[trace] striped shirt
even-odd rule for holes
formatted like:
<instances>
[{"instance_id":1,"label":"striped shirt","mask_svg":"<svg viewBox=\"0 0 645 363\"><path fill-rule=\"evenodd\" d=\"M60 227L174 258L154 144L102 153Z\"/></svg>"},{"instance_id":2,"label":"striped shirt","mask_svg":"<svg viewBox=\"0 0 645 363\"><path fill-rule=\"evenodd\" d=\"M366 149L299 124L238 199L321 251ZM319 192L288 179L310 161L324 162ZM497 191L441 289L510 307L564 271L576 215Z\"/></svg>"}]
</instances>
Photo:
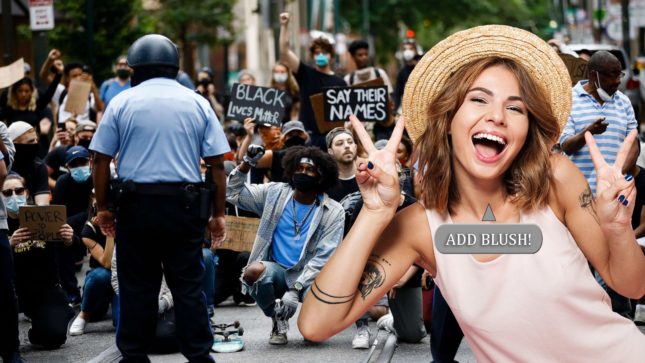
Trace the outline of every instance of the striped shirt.
<instances>
[{"instance_id":1,"label":"striped shirt","mask_svg":"<svg viewBox=\"0 0 645 363\"><path fill-rule=\"evenodd\" d=\"M571 137L580 133L599 118L604 117L609 126L604 133L593 135L602 154L608 164L613 164L620 147L629 132L637 127L633 109L628 97L619 91L616 91L611 100L601 105L592 95L585 91L583 87L588 81L584 80L575 85L572 90L572 109L567 122L560 137L560 144ZM586 144L579 150L568 156L582 172L586 178L595 196L596 192L596 173Z\"/></svg>"}]
</instances>

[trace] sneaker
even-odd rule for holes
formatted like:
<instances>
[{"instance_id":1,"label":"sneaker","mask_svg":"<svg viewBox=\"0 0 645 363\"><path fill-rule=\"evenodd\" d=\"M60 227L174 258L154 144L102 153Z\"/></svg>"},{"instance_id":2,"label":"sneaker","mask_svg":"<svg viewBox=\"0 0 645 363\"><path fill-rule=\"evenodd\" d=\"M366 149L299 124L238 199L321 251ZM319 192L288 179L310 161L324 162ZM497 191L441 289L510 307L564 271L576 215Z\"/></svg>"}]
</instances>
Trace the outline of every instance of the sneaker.
<instances>
[{"instance_id":1,"label":"sneaker","mask_svg":"<svg viewBox=\"0 0 645 363\"><path fill-rule=\"evenodd\" d=\"M396 332L393 325L393 315L390 313L387 314L378 319L377 324L378 329L382 329L392 333L396 333Z\"/></svg>"},{"instance_id":2,"label":"sneaker","mask_svg":"<svg viewBox=\"0 0 645 363\"><path fill-rule=\"evenodd\" d=\"M370 344L370 334L369 330L368 325L365 324L357 328L357 332L354 337L352 341L352 348L357 349L368 349Z\"/></svg>"},{"instance_id":3,"label":"sneaker","mask_svg":"<svg viewBox=\"0 0 645 363\"><path fill-rule=\"evenodd\" d=\"M645 325L645 305L641 304L636 305L634 320L635 324L640 326L641 325Z\"/></svg>"},{"instance_id":4,"label":"sneaker","mask_svg":"<svg viewBox=\"0 0 645 363\"><path fill-rule=\"evenodd\" d=\"M288 320L284 319L280 319L273 316L273 326L271 334L269 341L269 344L276 345L284 345L288 343L287 336L287 332L289 328Z\"/></svg>"},{"instance_id":5,"label":"sneaker","mask_svg":"<svg viewBox=\"0 0 645 363\"><path fill-rule=\"evenodd\" d=\"M79 316L77 316L72 323L69 330L69 334L72 336L76 336L84 334L84 330L86 323L84 319Z\"/></svg>"}]
</instances>

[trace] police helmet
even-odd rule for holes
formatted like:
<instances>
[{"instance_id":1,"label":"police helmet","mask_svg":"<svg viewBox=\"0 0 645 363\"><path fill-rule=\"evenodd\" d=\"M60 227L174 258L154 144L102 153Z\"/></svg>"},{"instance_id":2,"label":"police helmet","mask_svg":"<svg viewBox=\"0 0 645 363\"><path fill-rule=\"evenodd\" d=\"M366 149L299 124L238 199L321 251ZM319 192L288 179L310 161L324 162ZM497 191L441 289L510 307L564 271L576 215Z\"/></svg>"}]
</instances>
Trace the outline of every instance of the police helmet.
<instances>
[{"instance_id":1,"label":"police helmet","mask_svg":"<svg viewBox=\"0 0 645 363\"><path fill-rule=\"evenodd\" d=\"M140 38L133 43L128 52L127 59L128 65L133 68L144 66L167 66L179 68L179 54L176 45L169 39L163 35L155 34L149 34Z\"/></svg>"}]
</instances>

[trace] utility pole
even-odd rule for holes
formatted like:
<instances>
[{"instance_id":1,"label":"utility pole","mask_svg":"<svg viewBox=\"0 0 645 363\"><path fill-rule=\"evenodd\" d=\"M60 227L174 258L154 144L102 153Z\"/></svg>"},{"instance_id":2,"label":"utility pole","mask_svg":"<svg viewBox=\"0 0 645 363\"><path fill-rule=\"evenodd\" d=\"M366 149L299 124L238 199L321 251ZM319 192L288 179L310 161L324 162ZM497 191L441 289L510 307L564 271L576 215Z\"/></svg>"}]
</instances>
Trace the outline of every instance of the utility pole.
<instances>
[{"instance_id":1,"label":"utility pole","mask_svg":"<svg viewBox=\"0 0 645 363\"><path fill-rule=\"evenodd\" d=\"M13 24L12 11L12 0L2 0L2 18L4 27L3 28L3 32L5 40L4 42L3 57L4 64L7 65L14 61L15 53L15 31Z\"/></svg>"},{"instance_id":2,"label":"utility pole","mask_svg":"<svg viewBox=\"0 0 645 363\"><path fill-rule=\"evenodd\" d=\"M622 35L623 47L628 57L632 56L631 52L630 35L629 6L629 0L621 0L621 5ZM627 67L631 67L631 65L627 65Z\"/></svg>"}]
</instances>

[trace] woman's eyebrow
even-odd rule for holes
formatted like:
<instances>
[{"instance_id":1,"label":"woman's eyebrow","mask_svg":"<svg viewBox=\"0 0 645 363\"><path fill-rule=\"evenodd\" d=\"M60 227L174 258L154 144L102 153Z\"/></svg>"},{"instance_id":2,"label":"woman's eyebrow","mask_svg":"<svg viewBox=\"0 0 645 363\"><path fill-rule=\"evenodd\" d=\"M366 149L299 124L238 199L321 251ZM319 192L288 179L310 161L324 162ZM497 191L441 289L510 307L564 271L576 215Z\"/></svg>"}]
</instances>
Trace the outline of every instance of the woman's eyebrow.
<instances>
[{"instance_id":1,"label":"woman's eyebrow","mask_svg":"<svg viewBox=\"0 0 645 363\"><path fill-rule=\"evenodd\" d=\"M490 96L494 96L494 93L490 90L486 88L482 87L475 87L467 91L467 93L468 93L476 91L480 91L485 93ZM510 96L506 99L513 101L523 101L522 97L518 96Z\"/></svg>"},{"instance_id":2,"label":"woman's eyebrow","mask_svg":"<svg viewBox=\"0 0 645 363\"><path fill-rule=\"evenodd\" d=\"M475 87L471 89L466 93L468 93L476 91L480 91L485 93L489 95L489 96L493 96L494 95L492 91L486 88L482 87Z\"/></svg>"}]
</instances>

